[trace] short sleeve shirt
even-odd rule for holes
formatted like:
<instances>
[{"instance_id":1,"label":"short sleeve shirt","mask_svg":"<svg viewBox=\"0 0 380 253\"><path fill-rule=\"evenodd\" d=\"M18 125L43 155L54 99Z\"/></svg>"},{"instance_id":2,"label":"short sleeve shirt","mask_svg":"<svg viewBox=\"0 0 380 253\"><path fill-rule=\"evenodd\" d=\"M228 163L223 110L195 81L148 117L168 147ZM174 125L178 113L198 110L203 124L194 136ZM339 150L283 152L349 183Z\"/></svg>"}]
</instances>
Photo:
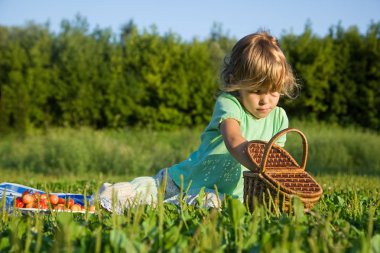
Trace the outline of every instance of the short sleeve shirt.
<instances>
[{"instance_id":1,"label":"short sleeve shirt","mask_svg":"<svg viewBox=\"0 0 380 253\"><path fill-rule=\"evenodd\" d=\"M214 108L213 114L209 124L201 135L201 142L197 150L192 153L187 159L169 168L169 175L179 187L182 179L185 190L190 183L190 189L196 189L204 187L208 189L215 190L215 185L219 193L231 195L242 200L243 200L243 172L248 169L239 163L229 152L226 147L220 131L220 124L223 120L231 118L239 122L242 135L246 140L257 140L268 141L278 132L288 127L288 119L284 110L279 107L274 108L268 116L264 118L258 119L245 110L237 98L228 93L222 93L217 99ZM284 134L276 143L282 146L285 144L286 137Z\"/></svg>"}]
</instances>

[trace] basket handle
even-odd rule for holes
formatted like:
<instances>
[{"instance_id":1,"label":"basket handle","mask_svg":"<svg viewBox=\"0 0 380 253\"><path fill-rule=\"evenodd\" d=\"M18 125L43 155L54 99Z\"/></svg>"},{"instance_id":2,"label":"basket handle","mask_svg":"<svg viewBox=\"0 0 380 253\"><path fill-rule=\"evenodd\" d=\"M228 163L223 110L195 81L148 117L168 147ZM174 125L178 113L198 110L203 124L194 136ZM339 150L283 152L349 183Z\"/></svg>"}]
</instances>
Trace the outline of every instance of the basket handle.
<instances>
[{"instance_id":1,"label":"basket handle","mask_svg":"<svg viewBox=\"0 0 380 253\"><path fill-rule=\"evenodd\" d=\"M305 170L308 153L308 145L306 137L300 130L293 128L286 128L279 132L271 138L269 142L266 144L263 155L263 158L260 165L260 173L264 173L266 169L266 165L269 153L273 145L278 138L285 134L289 132L296 132L300 135L302 139L303 149L303 155L302 159L301 168L303 170Z\"/></svg>"}]
</instances>

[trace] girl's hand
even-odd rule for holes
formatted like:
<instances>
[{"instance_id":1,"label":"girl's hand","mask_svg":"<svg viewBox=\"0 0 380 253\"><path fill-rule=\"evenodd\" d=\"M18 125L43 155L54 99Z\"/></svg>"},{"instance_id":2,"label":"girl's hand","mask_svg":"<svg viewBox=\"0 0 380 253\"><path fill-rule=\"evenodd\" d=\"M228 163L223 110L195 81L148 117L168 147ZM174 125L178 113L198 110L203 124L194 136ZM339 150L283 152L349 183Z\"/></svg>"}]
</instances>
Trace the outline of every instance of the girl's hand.
<instances>
[{"instance_id":1,"label":"girl's hand","mask_svg":"<svg viewBox=\"0 0 380 253\"><path fill-rule=\"evenodd\" d=\"M248 156L247 152L247 148L248 142L241 134L239 122L231 118L232 119L227 119L223 121L220 125L220 130L224 140L226 146L228 150L235 159L244 166L249 169L254 169L255 166Z\"/></svg>"}]
</instances>

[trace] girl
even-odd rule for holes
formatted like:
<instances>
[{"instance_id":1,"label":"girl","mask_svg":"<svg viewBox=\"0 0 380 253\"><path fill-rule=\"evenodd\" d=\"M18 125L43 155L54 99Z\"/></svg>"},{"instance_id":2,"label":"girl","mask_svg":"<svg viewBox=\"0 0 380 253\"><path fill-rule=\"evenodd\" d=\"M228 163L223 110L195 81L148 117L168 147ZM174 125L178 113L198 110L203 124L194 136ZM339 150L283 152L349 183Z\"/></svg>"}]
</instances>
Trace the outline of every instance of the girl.
<instances>
[{"instance_id":1,"label":"girl","mask_svg":"<svg viewBox=\"0 0 380 253\"><path fill-rule=\"evenodd\" d=\"M230 56L225 58L224 67L221 74L223 82L220 88L220 92L217 98L211 120L201 136L201 143L197 150L190 155L188 159L161 171L154 177L139 177L130 182L113 184L104 184L99 192L100 199L102 206L111 211L115 207L117 212L134 203L156 203L158 190L163 184L165 190L164 197L165 201L176 203L181 193L179 188L188 189L185 200L190 204L194 203L202 192L202 202L204 206L219 207L224 194L230 195L243 201L243 171L254 167L246 152L247 140L260 140L267 141L279 131L288 127L288 119L284 110L277 106L281 95L292 97L298 86L291 69L276 39L266 32L258 32L244 37L238 41L232 49ZM286 140L284 136L278 140L277 144L284 146ZM112 203L112 199L118 200Z\"/></svg>"}]
</instances>

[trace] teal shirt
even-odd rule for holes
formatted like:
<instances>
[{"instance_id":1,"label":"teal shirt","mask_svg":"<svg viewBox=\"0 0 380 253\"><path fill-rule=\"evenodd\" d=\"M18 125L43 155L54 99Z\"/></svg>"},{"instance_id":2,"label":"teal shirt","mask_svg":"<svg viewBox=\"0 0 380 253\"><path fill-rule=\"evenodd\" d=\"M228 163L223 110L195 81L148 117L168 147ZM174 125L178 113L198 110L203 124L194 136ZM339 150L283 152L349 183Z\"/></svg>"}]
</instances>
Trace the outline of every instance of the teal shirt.
<instances>
[{"instance_id":1,"label":"teal shirt","mask_svg":"<svg viewBox=\"0 0 380 253\"><path fill-rule=\"evenodd\" d=\"M216 184L219 193L231 195L243 200L243 171L248 170L236 160L232 156L227 149L223 140L219 127L222 121L229 118L235 119L239 122L242 135L246 140L258 140L269 141L271 137L281 130L288 127L288 118L283 108L277 107L266 117L261 119L257 119L244 109L237 98L227 93L223 93L217 98L211 120L209 124L201 135L201 143L197 150L190 155L188 159L176 164L169 168L169 175L179 187L181 183L180 175L183 175L184 188L186 189L191 180L190 189L199 189L203 187L213 190ZM276 142L283 147L287 137L283 136Z\"/></svg>"}]
</instances>

